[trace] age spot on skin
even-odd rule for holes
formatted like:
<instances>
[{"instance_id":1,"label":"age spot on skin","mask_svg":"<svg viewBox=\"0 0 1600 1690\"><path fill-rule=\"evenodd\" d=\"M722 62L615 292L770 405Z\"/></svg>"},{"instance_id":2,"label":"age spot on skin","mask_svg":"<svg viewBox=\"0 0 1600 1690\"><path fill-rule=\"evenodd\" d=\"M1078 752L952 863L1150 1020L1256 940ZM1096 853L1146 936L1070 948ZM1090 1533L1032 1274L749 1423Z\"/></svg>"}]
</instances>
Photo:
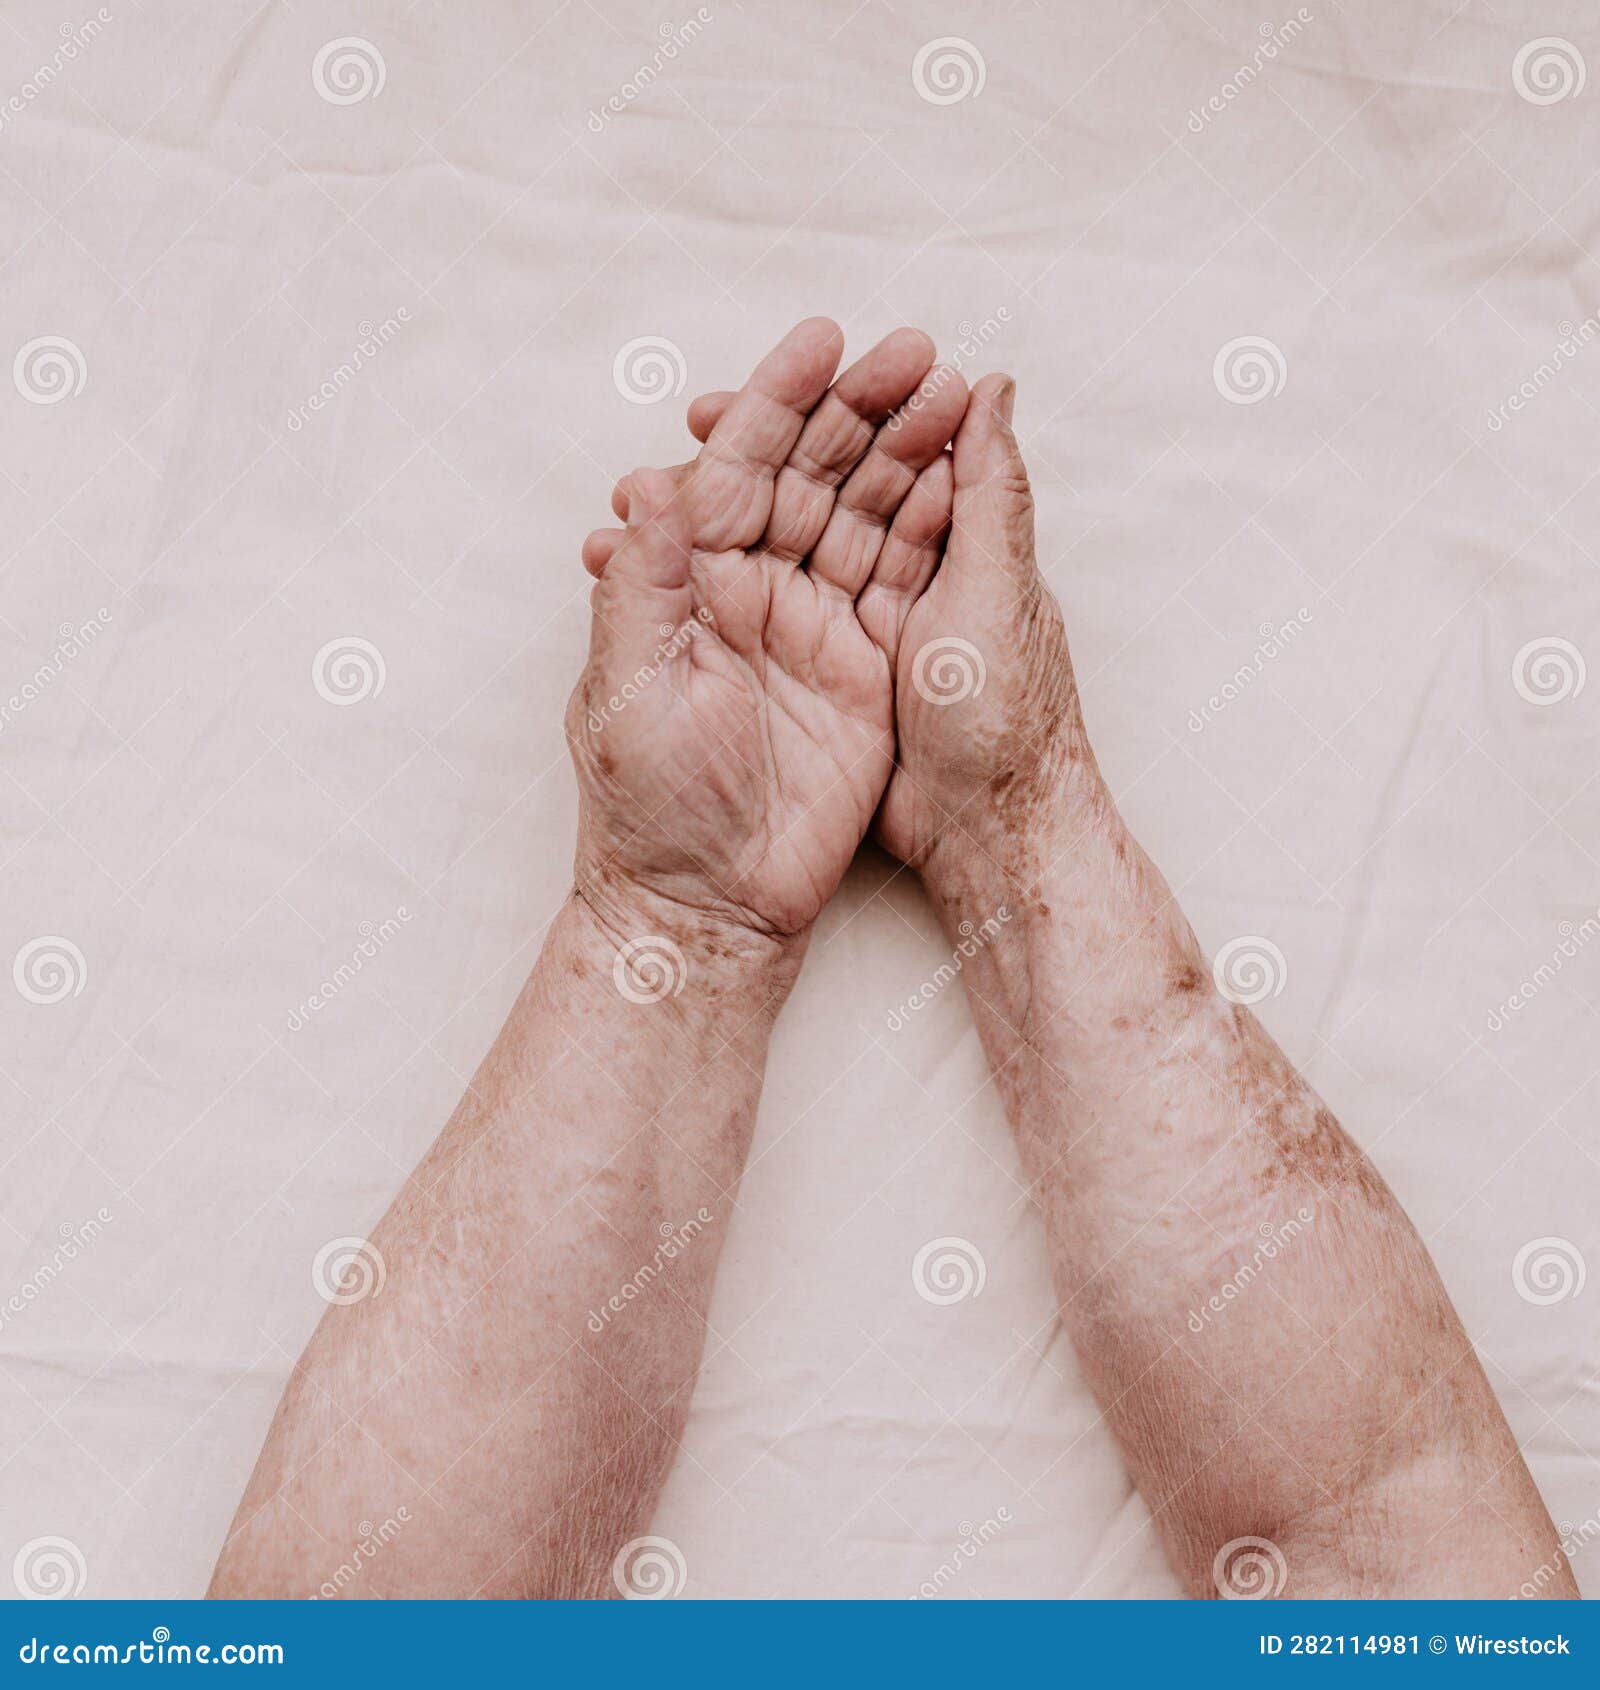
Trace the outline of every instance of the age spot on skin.
<instances>
[{"instance_id":1,"label":"age spot on skin","mask_svg":"<svg viewBox=\"0 0 1600 1690\"><path fill-rule=\"evenodd\" d=\"M1184 961L1175 966L1170 977L1170 989L1177 995L1191 995L1200 991L1208 983L1208 977L1204 970L1191 961Z\"/></svg>"}]
</instances>

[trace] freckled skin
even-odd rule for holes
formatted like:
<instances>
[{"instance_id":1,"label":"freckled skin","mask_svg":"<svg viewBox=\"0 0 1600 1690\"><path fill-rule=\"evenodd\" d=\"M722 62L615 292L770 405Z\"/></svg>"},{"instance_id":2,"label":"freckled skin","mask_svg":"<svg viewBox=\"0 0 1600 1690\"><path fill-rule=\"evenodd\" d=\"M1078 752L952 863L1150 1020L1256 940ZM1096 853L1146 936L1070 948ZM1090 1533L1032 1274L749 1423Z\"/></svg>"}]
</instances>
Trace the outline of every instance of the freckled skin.
<instances>
[{"instance_id":1,"label":"freckled skin","mask_svg":"<svg viewBox=\"0 0 1600 1690\"><path fill-rule=\"evenodd\" d=\"M567 716L583 801L574 893L462 1103L372 1236L388 1272L382 1296L331 1306L291 1376L212 1581L218 1596L603 1596L617 1593L612 1558L650 1523L698 1370L710 1284L747 1149L772 1023L798 972L809 928L867 827L917 871L953 937L1006 907L1015 913L961 974L1043 1208L1063 1318L1174 1564L1195 1595L1211 1595L1217 1551L1240 1536L1268 1537L1284 1561L1283 1595L1575 1596L1550 1523L1427 1253L1386 1185L1250 1013L1221 999L1167 886L1123 825L1089 748L1058 608L1033 560L1031 492L1010 423L1013 384L986 377L971 395L946 371L917 422L873 432L930 367L925 337L891 336L828 390L838 330L819 318L796 329L744 390L690 406L701 459L618 486L630 529L590 535L583 560L601 580L590 664ZM658 712L637 700L600 731L587 716L638 674L667 611L676 626L721 586L725 620L656 676ZM966 698L930 700L916 684L918 652L954 635L981 657ZM627 945L666 940L685 967L661 992L618 990L614 972ZM365 1520L408 1522L348 1587L328 1583ZM692 1215L706 1230L660 1273L654 1252ZM738 770L722 757L726 732L745 735ZM859 755L840 765L839 738L854 731Z\"/></svg>"},{"instance_id":2,"label":"freckled skin","mask_svg":"<svg viewBox=\"0 0 1600 1690\"><path fill-rule=\"evenodd\" d=\"M918 869L949 934L1006 903L1018 917L964 966L962 979L1043 1209L1064 1320L1173 1563L1193 1595L1216 1596L1215 1557L1237 1537L1270 1538L1288 1569L1281 1596L1489 1596L1577 1594L1546 1512L1430 1258L1391 1190L1249 1009L1224 1001L1169 889L1122 821L1088 746L1059 614L1034 565L1026 478L996 381L979 381L956 445L956 515L946 560L907 627L958 630L989 658L983 691L937 712L899 692L901 760L915 786L880 817L881 837Z\"/></svg>"},{"instance_id":3,"label":"freckled skin","mask_svg":"<svg viewBox=\"0 0 1600 1690\"><path fill-rule=\"evenodd\" d=\"M616 1597L615 1557L644 1534L681 1435L703 1346L705 1309L747 1151L773 1022L799 968L812 921L843 875L881 799L894 748L892 678L903 620L939 557L952 481L945 447L965 408L966 386L951 372L931 384L932 341L898 330L832 382L842 337L837 325L813 318L762 361L689 472L642 471L627 479L628 533L584 546L596 586L590 656L565 718L581 796L573 895L551 922L539 960L460 1105L371 1237L387 1271L380 1295L329 1308L289 1381L212 1581L216 1596ZM338 1580L365 1522L405 1521L354 1577ZM663 628L698 627L663 659ZM655 962L627 972L630 945Z\"/></svg>"}]
</instances>

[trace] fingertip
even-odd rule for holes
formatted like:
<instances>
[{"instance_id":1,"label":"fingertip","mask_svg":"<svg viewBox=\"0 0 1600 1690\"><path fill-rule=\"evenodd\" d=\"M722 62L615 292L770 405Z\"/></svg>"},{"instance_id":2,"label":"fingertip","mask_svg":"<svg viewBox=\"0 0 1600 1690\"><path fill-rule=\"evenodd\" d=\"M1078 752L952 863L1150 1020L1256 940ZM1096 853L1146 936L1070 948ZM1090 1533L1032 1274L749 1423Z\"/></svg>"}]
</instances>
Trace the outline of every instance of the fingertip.
<instances>
[{"instance_id":1,"label":"fingertip","mask_svg":"<svg viewBox=\"0 0 1600 1690\"><path fill-rule=\"evenodd\" d=\"M670 501L677 488L672 477L664 470L646 466L637 469L624 479L630 494L628 516L629 526L641 527L657 517Z\"/></svg>"},{"instance_id":2,"label":"fingertip","mask_svg":"<svg viewBox=\"0 0 1600 1690\"><path fill-rule=\"evenodd\" d=\"M1007 374L1003 379L1003 383L996 397L996 408L1008 429L1012 426L1016 394L1016 381Z\"/></svg>"},{"instance_id":3,"label":"fingertip","mask_svg":"<svg viewBox=\"0 0 1600 1690\"><path fill-rule=\"evenodd\" d=\"M885 348L892 348L896 356L901 356L921 362L925 368L932 363L936 355L936 344L931 335L918 327L907 325L892 331L881 344Z\"/></svg>"},{"instance_id":4,"label":"fingertip","mask_svg":"<svg viewBox=\"0 0 1600 1690\"><path fill-rule=\"evenodd\" d=\"M695 397L688 406L687 425L692 437L703 444L736 396L732 391L720 390Z\"/></svg>"},{"instance_id":5,"label":"fingertip","mask_svg":"<svg viewBox=\"0 0 1600 1690\"><path fill-rule=\"evenodd\" d=\"M981 478L997 454L1009 456L1016 452L1016 443L1009 418L1014 405L1016 381L1005 373L990 373L973 384L965 413L954 439L955 467L958 481L964 482Z\"/></svg>"},{"instance_id":6,"label":"fingertip","mask_svg":"<svg viewBox=\"0 0 1600 1690\"><path fill-rule=\"evenodd\" d=\"M838 322L823 314L802 320L785 339L835 345L842 352L844 341L844 332Z\"/></svg>"},{"instance_id":7,"label":"fingertip","mask_svg":"<svg viewBox=\"0 0 1600 1690\"><path fill-rule=\"evenodd\" d=\"M584 568L597 579L601 577L612 556L625 538L625 530L617 528L595 529L584 539L580 554Z\"/></svg>"},{"instance_id":8,"label":"fingertip","mask_svg":"<svg viewBox=\"0 0 1600 1690\"><path fill-rule=\"evenodd\" d=\"M971 386L970 405L975 409L981 408L989 413L998 410L1002 393L1009 387L1014 391L1014 379L1002 372L992 372L982 377Z\"/></svg>"}]
</instances>

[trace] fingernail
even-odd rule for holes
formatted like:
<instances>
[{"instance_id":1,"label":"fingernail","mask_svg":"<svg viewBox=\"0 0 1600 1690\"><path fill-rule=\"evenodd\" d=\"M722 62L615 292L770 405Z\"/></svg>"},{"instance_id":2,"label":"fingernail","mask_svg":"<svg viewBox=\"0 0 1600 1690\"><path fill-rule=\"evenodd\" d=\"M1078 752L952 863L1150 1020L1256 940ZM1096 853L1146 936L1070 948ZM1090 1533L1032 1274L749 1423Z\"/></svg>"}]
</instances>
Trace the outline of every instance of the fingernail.
<instances>
[{"instance_id":1,"label":"fingernail","mask_svg":"<svg viewBox=\"0 0 1600 1690\"><path fill-rule=\"evenodd\" d=\"M996 407L1000 415L1009 428L1013 420L1016 392L1016 382L1008 378L997 396Z\"/></svg>"}]
</instances>

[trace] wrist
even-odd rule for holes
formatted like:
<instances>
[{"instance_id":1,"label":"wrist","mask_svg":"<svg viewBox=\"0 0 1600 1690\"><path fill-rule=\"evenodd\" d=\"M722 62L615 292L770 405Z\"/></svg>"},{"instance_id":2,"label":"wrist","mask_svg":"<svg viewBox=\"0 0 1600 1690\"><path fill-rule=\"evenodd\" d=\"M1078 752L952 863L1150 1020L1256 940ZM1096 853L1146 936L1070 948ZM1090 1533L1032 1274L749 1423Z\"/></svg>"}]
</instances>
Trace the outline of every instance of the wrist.
<instances>
[{"instance_id":1,"label":"wrist","mask_svg":"<svg viewBox=\"0 0 1600 1690\"><path fill-rule=\"evenodd\" d=\"M1161 875L1133 837L1103 786L1095 793L1070 794L1040 811L1049 820L991 843L971 839L933 856L922 878L952 944L979 942L980 954L965 963L979 1016L1003 1042L1053 1050L1062 1061L1086 1039L1168 1020L1179 1011L1199 1010L1214 993L1212 980L1187 922Z\"/></svg>"},{"instance_id":2,"label":"wrist","mask_svg":"<svg viewBox=\"0 0 1600 1690\"><path fill-rule=\"evenodd\" d=\"M627 1001L638 1003L673 1003L686 1010L698 1004L736 998L745 1002L747 1014L768 1003L774 1015L794 985L809 939L809 929L795 936L766 933L737 920L686 904L629 878L590 874L575 884L569 907L573 917L606 964L610 986Z\"/></svg>"},{"instance_id":3,"label":"wrist","mask_svg":"<svg viewBox=\"0 0 1600 1690\"><path fill-rule=\"evenodd\" d=\"M978 918L1004 900L1015 910L1030 910L1049 895L1046 889L1066 875L1081 879L1084 866L1113 861L1127 831L1093 760L1057 763L1019 778L1004 774L987 785L943 826L916 871L947 924Z\"/></svg>"}]
</instances>

